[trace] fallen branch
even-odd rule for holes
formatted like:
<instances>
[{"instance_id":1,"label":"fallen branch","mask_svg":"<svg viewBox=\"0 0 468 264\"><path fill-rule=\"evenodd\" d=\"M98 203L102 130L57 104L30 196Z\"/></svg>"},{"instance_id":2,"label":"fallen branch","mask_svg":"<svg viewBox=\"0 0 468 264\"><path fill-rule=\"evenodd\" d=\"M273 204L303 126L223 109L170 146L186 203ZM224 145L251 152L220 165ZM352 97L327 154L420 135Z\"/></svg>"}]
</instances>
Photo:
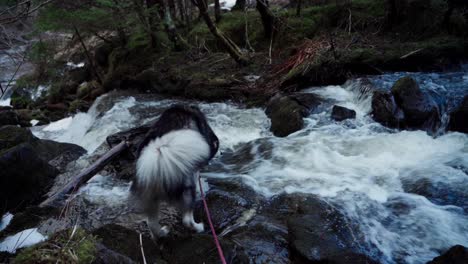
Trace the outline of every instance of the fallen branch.
<instances>
[{"instance_id":1,"label":"fallen branch","mask_svg":"<svg viewBox=\"0 0 468 264\"><path fill-rule=\"evenodd\" d=\"M115 158L121 153L128 148L130 144L126 141L122 141L122 142L114 147L96 161L89 167L73 178L71 182L66 185L59 191L51 196L40 204L40 207L44 207L57 205L68 196L76 191L84 184L96 174L100 171Z\"/></svg>"},{"instance_id":2,"label":"fallen branch","mask_svg":"<svg viewBox=\"0 0 468 264\"><path fill-rule=\"evenodd\" d=\"M404 55L400 57L400 59L404 59L419 52L423 50L425 48L421 48L416 50L415 50Z\"/></svg>"}]
</instances>

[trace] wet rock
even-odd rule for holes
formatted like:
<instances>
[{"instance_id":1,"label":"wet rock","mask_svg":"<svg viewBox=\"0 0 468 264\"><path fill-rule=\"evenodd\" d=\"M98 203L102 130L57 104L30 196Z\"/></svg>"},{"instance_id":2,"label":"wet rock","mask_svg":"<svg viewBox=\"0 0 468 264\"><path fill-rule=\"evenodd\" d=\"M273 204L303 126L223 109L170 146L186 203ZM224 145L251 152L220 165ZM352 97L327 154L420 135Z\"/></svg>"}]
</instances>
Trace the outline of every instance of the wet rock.
<instances>
[{"instance_id":1,"label":"wet rock","mask_svg":"<svg viewBox=\"0 0 468 264\"><path fill-rule=\"evenodd\" d=\"M321 104L323 99L319 98L317 95L309 93L297 93L287 96L290 98L294 100L304 107L309 111L311 111L317 107Z\"/></svg>"},{"instance_id":2,"label":"wet rock","mask_svg":"<svg viewBox=\"0 0 468 264\"><path fill-rule=\"evenodd\" d=\"M249 260L241 263L290 263L289 257L288 234L287 228L283 225L272 222L269 218L260 217L256 217L256 218L246 225L238 228L228 235L231 240L235 241L239 246L237 249L238 252L242 252Z\"/></svg>"},{"instance_id":3,"label":"wet rock","mask_svg":"<svg viewBox=\"0 0 468 264\"><path fill-rule=\"evenodd\" d=\"M348 119L353 119L356 117L356 113L355 111L341 106L335 105L334 105L332 109L332 113L331 115L332 119L336 120L337 121L342 121Z\"/></svg>"},{"instance_id":4,"label":"wet rock","mask_svg":"<svg viewBox=\"0 0 468 264\"><path fill-rule=\"evenodd\" d=\"M2 126L4 127L0 127L0 154L4 150L15 146L21 143L26 142L32 141L35 138L29 130L15 126Z\"/></svg>"},{"instance_id":5,"label":"wet rock","mask_svg":"<svg viewBox=\"0 0 468 264\"><path fill-rule=\"evenodd\" d=\"M0 201L2 201L2 206L7 211L15 212L26 206L30 205L37 204L43 199L43 195L48 191L59 171L40 158L33 146L29 143L23 143L0 153L0 171L2 171L0 178Z\"/></svg>"},{"instance_id":6,"label":"wet rock","mask_svg":"<svg viewBox=\"0 0 468 264\"><path fill-rule=\"evenodd\" d=\"M235 225L238 221L242 221L241 217L248 217L248 214L254 211L249 211L259 203L259 195L250 187L236 178L232 178L230 179L209 179L210 189L206 194L206 199L212 216L212 220L217 231L221 232L226 228L230 226ZM204 210L202 202L198 201L195 207L195 218L199 219L205 223L205 226L208 222Z\"/></svg>"},{"instance_id":7,"label":"wet rock","mask_svg":"<svg viewBox=\"0 0 468 264\"><path fill-rule=\"evenodd\" d=\"M139 263L133 260L128 257L114 251L106 247L100 243L97 243L96 246L97 251L93 261L92 264L113 264L117 263L122 264L134 264Z\"/></svg>"},{"instance_id":8,"label":"wet rock","mask_svg":"<svg viewBox=\"0 0 468 264\"><path fill-rule=\"evenodd\" d=\"M465 247L461 245L457 245L452 247L446 252L440 256L435 258L431 261L427 262L427 264L464 264L468 263L468 249Z\"/></svg>"},{"instance_id":9,"label":"wet rock","mask_svg":"<svg viewBox=\"0 0 468 264\"><path fill-rule=\"evenodd\" d=\"M23 230L36 227L38 226L40 222L52 216L60 213L60 208L43 207L33 206L34 207L29 207L14 215L13 218L9 224L4 230L0 232L0 239L10 235L13 235Z\"/></svg>"},{"instance_id":10,"label":"wet rock","mask_svg":"<svg viewBox=\"0 0 468 264\"><path fill-rule=\"evenodd\" d=\"M408 128L417 129L426 129L434 131L440 123L439 108L436 101L432 97L431 95L422 91L416 81L409 77L405 77L398 80L393 86L391 90L397 105L403 110L405 117L405 122Z\"/></svg>"},{"instance_id":11,"label":"wet rock","mask_svg":"<svg viewBox=\"0 0 468 264\"><path fill-rule=\"evenodd\" d=\"M468 183L462 182L455 184L448 182L437 181L429 178L421 178L417 179L409 178L402 181L404 191L410 193L414 193L425 197L435 204L442 205L453 205L458 206L466 212L468 212L468 193L465 192L468 187Z\"/></svg>"},{"instance_id":12,"label":"wet rock","mask_svg":"<svg viewBox=\"0 0 468 264\"><path fill-rule=\"evenodd\" d=\"M81 84L78 88L77 93L76 93L78 98L83 99L94 99L101 95L105 92L101 85L96 81L91 81L89 82L85 82Z\"/></svg>"},{"instance_id":13,"label":"wet rock","mask_svg":"<svg viewBox=\"0 0 468 264\"><path fill-rule=\"evenodd\" d=\"M30 121L33 119L32 114L32 110L26 109L21 109L15 111L18 117L20 127L28 127L32 126Z\"/></svg>"},{"instance_id":14,"label":"wet rock","mask_svg":"<svg viewBox=\"0 0 468 264\"><path fill-rule=\"evenodd\" d=\"M22 87L15 87L13 92L11 96L11 105L12 105L14 109L21 109L28 108L29 105L32 104L31 95L30 90L29 92L28 88Z\"/></svg>"},{"instance_id":15,"label":"wet rock","mask_svg":"<svg viewBox=\"0 0 468 264\"><path fill-rule=\"evenodd\" d=\"M84 100L78 99L75 100L70 103L70 105L68 111L72 113L85 112L90 108L91 104L88 102Z\"/></svg>"},{"instance_id":16,"label":"wet rock","mask_svg":"<svg viewBox=\"0 0 468 264\"><path fill-rule=\"evenodd\" d=\"M82 83L86 81L90 80L91 76L91 72L89 68L85 65L84 67L79 67L71 69L67 72L64 78L65 79L73 82L74 83Z\"/></svg>"},{"instance_id":17,"label":"wet rock","mask_svg":"<svg viewBox=\"0 0 468 264\"><path fill-rule=\"evenodd\" d=\"M465 96L462 102L459 107L452 112L450 114L450 119L449 123L448 128L451 131L455 131L464 133L468 133L468 95L466 96Z\"/></svg>"},{"instance_id":18,"label":"wet rock","mask_svg":"<svg viewBox=\"0 0 468 264\"><path fill-rule=\"evenodd\" d=\"M136 262L141 262L142 258L142 255L140 247L140 235L135 231L116 224L110 224L99 228L92 232L93 235L97 236L105 247L127 257ZM160 263L160 255L156 245L150 237L143 235L142 242L146 258L149 263Z\"/></svg>"},{"instance_id":19,"label":"wet rock","mask_svg":"<svg viewBox=\"0 0 468 264\"><path fill-rule=\"evenodd\" d=\"M73 144L61 143L48 140L41 140L33 136L31 132L27 129L21 128L14 126L5 126L0 128L0 171L2 171L0 179L0 200L6 204L6 210L18 210L26 206L37 204L48 190L54 179L59 173L58 168L63 170L66 165L71 161L75 160L86 152L82 147Z\"/></svg>"},{"instance_id":20,"label":"wet rock","mask_svg":"<svg viewBox=\"0 0 468 264\"><path fill-rule=\"evenodd\" d=\"M19 119L17 114L12 110L2 110L4 111L0 111L0 128L1 126L10 125L18 125L19 123Z\"/></svg>"},{"instance_id":21,"label":"wet rock","mask_svg":"<svg viewBox=\"0 0 468 264\"><path fill-rule=\"evenodd\" d=\"M295 100L288 97L282 96L284 97L276 97L271 99L265 111L267 115L271 120L271 130L275 136L281 137L285 137L292 133L293 133L302 129L304 125L303 117L305 117L309 112L307 108L301 105Z\"/></svg>"},{"instance_id":22,"label":"wet rock","mask_svg":"<svg viewBox=\"0 0 468 264\"><path fill-rule=\"evenodd\" d=\"M94 58L96 65L103 67L107 67L108 65L108 58L114 47L112 46L114 45L108 44L107 43L102 45L101 45L95 49Z\"/></svg>"},{"instance_id":23,"label":"wet rock","mask_svg":"<svg viewBox=\"0 0 468 264\"><path fill-rule=\"evenodd\" d=\"M187 236L165 239L163 242L162 251L163 259L167 261L167 263L178 263L207 264L211 263L216 264L220 263L220 259L211 235L209 234L195 234ZM246 256L237 251L237 247L235 243L227 239L220 237L219 241L224 252L227 263L248 263Z\"/></svg>"},{"instance_id":24,"label":"wet rock","mask_svg":"<svg viewBox=\"0 0 468 264\"><path fill-rule=\"evenodd\" d=\"M397 106L392 94L390 92L380 91L374 91L372 98L372 118L377 122L385 126L392 128L404 128L404 114L402 110Z\"/></svg>"},{"instance_id":25,"label":"wet rock","mask_svg":"<svg viewBox=\"0 0 468 264\"><path fill-rule=\"evenodd\" d=\"M361 253L360 244L363 244L364 239L358 228L354 225L334 207L316 197L308 195L295 195L288 199L290 204L297 205L297 214L287 218L287 222L292 259L297 263L361 263L361 261L357 262L347 262L352 259L370 260ZM368 263L375 263L371 261Z\"/></svg>"}]
</instances>

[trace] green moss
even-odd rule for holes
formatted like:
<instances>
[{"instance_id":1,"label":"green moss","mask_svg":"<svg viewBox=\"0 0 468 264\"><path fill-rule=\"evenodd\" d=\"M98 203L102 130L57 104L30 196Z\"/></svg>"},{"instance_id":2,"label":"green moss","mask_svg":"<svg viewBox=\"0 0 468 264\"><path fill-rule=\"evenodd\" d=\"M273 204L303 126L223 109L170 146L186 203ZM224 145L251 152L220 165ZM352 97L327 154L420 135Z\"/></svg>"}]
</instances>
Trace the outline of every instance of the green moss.
<instances>
[{"instance_id":1,"label":"green moss","mask_svg":"<svg viewBox=\"0 0 468 264\"><path fill-rule=\"evenodd\" d=\"M56 83L52 84L48 91L48 101L51 103L58 103L62 101L65 95L63 89L62 90L63 86L59 84L61 83Z\"/></svg>"},{"instance_id":2,"label":"green moss","mask_svg":"<svg viewBox=\"0 0 468 264\"><path fill-rule=\"evenodd\" d=\"M37 80L34 75L24 75L22 76L16 80L16 82L15 87L20 88L34 88L38 86Z\"/></svg>"},{"instance_id":3,"label":"green moss","mask_svg":"<svg viewBox=\"0 0 468 264\"><path fill-rule=\"evenodd\" d=\"M56 234L46 241L35 246L22 251L13 259L13 263L23 264L42 263L72 263L81 264L90 263L94 260L96 252L96 243L98 242L96 237L88 234L82 229L78 228L74 233L70 230L63 231Z\"/></svg>"}]
</instances>

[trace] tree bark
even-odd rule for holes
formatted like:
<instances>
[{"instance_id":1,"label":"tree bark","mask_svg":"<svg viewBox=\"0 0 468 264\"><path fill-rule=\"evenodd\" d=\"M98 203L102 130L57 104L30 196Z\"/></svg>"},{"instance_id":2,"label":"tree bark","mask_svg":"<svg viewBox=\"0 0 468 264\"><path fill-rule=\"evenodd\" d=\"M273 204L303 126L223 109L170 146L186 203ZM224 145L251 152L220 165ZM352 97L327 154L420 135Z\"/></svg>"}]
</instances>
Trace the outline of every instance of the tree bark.
<instances>
[{"instance_id":1,"label":"tree bark","mask_svg":"<svg viewBox=\"0 0 468 264\"><path fill-rule=\"evenodd\" d=\"M51 196L40 204L40 207L55 206L59 205L67 196L79 190L79 188L100 171L108 164L113 160L121 153L129 147L129 143L123 140L121 143L114 147L104 155L95 162L89 167L73 178L71 182L66 185L59 191Z\"/></svg>"},{"instance_id":2,"label":"tree bark","mask_svg":"<svg viewBox=\"0 0 468 264\"><path fill-rule=\"evenodd\" d=\"M301 14L302 0L297 0L296 7L296 16L300 16Z\"/></svg>"},{"instance_id":3,"label":"tree bark","mask_svg":"<svg viewBox=\"0 0 468 264\"><path fill-rule=\"evenodd\" d=\"M185 25L187 22L186 14L185 9L184 1L182 0L177 0L179 10L180 20L182 23L183 24Z\"/></svg>"},{"instance_id":4,"label":"tree bark","mask_svg":"<svg viewBox=\"0 0 468 264\"><path fill-rule=\"evenodd\" d=\"M102 79L99 73L94 65L93 61L87 48L79 32L77 27L74 24L73 27L78 38L84 51L89 63L90 67L94 74L96 79L102 84Z\"/></svg>"},{"instance_id":5,"label":"tree bark","mask_svg":"<svg viewBox=\"0 0 468 264\"><path fill-rule=\"evenodd\" d=\"M226 50L230 55L238 64L243 65L248 64L248 60L242 53L238 46L231 40L227 37L217 28L209 15L207 11L207 6L205 0L192 0L193 2L198 8L201 16L204 20L211 33L214 35L217 40Z\"/></svg>"},{"instance_id":6,"label":"tree bark","mask_svg":"<svg viewBox=\"0 0 468 264\"><path fill-rule=\"evenodd\" d=\"M175 49L178 51L184 50L189 48L189 46L187 42L181 37L179 33L178 33L171 15L170 9L168 5L165 0L160 0L163 4L165 10L164 19L164 25L167 33L170 39L174 44ZM167 1L171 1L173 0L169 0Z\"/></svg>"},{"instance_id":7,"label":"tree bark","mask_svg":"<svg viewBox=\"0 0 468 264\"><path fill-rule=\"evenodd\" d=\"M232 9L233 10L241 10L241 11L245 10L246 6L246 0L236 0L236 2Z\"/></svg>"},{"instance_id":8,"label":"tree bark","mask_svg":"<svg viewBox=\"0 0 468 264\"><path fill-rule=\"evenodd\" d=\"M216 23L219 23L221 19L221 13L220 0L214 0L214 4L215 18Z\"/></svg>"},{"instance_id":9,"label":"tree bark","mask_svg":"<svg viewBox=\"0 0 468 264\"><path fill-rule=\"evenodd\" d=\"M268 5L269 5L267 0L257 0L257 3L256 8L260 14L264 30L264 34L265 38L270 39L272 38L275 30L276 18L270 10Z\"/></svg>"}]
</instances>

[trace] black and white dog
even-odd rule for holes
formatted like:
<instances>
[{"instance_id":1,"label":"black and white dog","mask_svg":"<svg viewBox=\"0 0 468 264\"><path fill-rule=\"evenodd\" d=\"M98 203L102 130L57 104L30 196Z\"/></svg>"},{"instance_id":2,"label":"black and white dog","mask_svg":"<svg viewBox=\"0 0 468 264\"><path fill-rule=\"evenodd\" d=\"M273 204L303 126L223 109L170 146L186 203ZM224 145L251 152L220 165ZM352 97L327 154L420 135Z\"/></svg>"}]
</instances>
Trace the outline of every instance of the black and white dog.
<instances>
[{"instance_id":1,"label":"black and white dog","mask_svg":"<svg viewBox=\"0 0 468 264\"><path fill-rule=\"evenodd\" d=\"M183 214L183 224L188 227L200 232L204 231L203 223L195 223L193 216L193 209L196 196L196 178L200 169L207 164L217 152L219 145L218 139L209 125L204 115L196 106L176 105L163 112L158 121L152 126L137 149L138 157L136 168L136 177L131 188L132 194L142 206L145 214L148 218L147 222L153 237L165 236L170 231L167 226L161 227L159 223L159 208L162 201L179 206Z\"/></svg>"}]
</instances>

